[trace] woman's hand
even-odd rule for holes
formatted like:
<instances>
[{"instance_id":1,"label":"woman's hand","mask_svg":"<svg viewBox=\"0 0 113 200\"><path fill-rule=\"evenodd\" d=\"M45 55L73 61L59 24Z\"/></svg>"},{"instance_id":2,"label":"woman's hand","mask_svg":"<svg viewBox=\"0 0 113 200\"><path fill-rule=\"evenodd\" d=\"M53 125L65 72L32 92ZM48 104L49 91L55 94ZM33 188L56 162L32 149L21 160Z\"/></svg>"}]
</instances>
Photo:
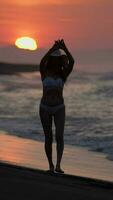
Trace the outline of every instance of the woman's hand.
<instances>
[{"instance_id":1,"label":"woman's hand","mask_svg":"<svg viewBox=\"0 0 113 200\"><path fill-rule=\"evenodd\" d=\"M54 51L59 49L59 43L55 41L54 45L52 46L51 51Z\"/></svg>"},{"instance_id":2,"label":"woman's hand","mask_svg":"<svg viewBox=\"0 0 113 200\"><path fill-rule=\"evenodd\" d=\"M56 50L61 49L65 51L67 48L63 39L59 40L56 40L54 44L50 50L52 52Z\"/></svg>"},{"instance_id":3,"label":"woman's hand","mask_svg":"<svg viewBox=\"0 0 113 200\"><path fill-rule=\"evenodd\" d=\"M55 41L55 43L59 49L65 50L67 48L65 44L63 39Z\"/></svg>"},{"instance_id":4,"label":"woman's hand","mask_svg":"<svg viewBox=\"0 0 113 200\"><path fill-rule=\"evenodd\" d=\"M63 39L60 41L60 48L64 50L67 48Z\"/></svg>"}]
</instances>

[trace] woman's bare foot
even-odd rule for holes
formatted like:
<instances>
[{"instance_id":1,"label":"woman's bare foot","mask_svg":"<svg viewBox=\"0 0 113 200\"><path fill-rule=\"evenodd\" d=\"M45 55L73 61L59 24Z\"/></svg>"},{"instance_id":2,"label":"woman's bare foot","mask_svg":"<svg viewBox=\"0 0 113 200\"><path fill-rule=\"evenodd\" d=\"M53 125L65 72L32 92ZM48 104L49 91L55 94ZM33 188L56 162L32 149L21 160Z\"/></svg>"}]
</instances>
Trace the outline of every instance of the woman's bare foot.
<instances>
[{"instance_id":1,"label":"woman's bare foot","mask_svg":"<svg viewBox=\"0 0 113 200\"><path fill-rule=\"evenodd\" d=\"M61 167L56 165L55 172L60 173L64 173L64 172L61 168Z\"/></svg>"},{"instance_id":2,"label":"woman's bare foot","mask_svg":"<svg viewBox=\"0 0 113 200\"><path fill-rule=\"evenodd\" d=\"M54 165L53 164L49 166L49 170L53 172L54 172Z\"/></svg>"}]
</instances>

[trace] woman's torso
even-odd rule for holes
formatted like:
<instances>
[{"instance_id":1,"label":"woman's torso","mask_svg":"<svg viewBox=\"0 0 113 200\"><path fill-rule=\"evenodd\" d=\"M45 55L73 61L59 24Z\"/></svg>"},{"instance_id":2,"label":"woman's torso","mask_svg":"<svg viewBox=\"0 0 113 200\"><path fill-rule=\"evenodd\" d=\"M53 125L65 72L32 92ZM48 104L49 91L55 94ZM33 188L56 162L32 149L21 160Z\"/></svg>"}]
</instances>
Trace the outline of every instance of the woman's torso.
<instances>
[{"instance_id":1,"label":"woman's torso","mask_svg":"<svg viewBox=\"0 0 113 200\"><path fill-rule=\"evenodd\" d=\"M43 88L43 95L41 101L42 104L50 106L56 106L64 103L63 94L64 80L63 82L62 78L58 77L47 76L42 80Z\"/></svg>"}]
</instances>

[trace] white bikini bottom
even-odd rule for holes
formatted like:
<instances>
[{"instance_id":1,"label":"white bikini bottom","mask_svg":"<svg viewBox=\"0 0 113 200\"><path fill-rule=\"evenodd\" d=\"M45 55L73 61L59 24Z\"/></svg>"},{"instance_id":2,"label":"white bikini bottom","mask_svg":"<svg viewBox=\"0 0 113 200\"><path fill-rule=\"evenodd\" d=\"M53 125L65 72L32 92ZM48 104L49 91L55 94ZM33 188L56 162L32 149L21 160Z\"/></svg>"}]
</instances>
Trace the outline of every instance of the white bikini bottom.
<instances>
[{"instance_id":1,"label":"white bikini bottom","mask_svg":"<svg viewBox=\"0 0 113 200\"><path fill-rule=\"evenodd\" d=\"M56 106L49 106L41 103L40 106L40 107L45 109L45 110L51 114L55 114L58 110L64 107L65 107L64 103Z\"/></svg>"}]
</instances>

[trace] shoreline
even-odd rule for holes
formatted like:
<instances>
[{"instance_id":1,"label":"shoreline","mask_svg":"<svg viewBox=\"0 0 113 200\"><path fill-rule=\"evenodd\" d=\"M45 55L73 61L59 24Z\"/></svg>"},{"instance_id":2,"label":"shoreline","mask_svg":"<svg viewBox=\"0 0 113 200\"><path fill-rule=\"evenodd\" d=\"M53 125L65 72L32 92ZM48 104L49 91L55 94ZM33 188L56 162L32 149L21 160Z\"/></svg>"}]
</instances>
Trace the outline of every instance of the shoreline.
<instances>
[{"instance_id":1,"label":"shoreline","mask_svg":"<svg viewBox=\"0 0 113 200\"><path fill-rule=\"evenodd\" d=\"M77 145L78 144L74 145L68 144L66 142L65 147L73 149L73 148L77 149L76 148L85 151L83 150L87 151L92 152L99 154L101 154L105 159L110 161L113 162L113 158L109 155L106 155L108 154L102 151L97 149L97 150L92 148L91 150L91 148L87 146ZM4 134L9 136L16 137L22 139L28 140L41 143L45 143L44 142L43 140L38 140L37 138L37 140L33 138L28 137L24 137L17 135L7 133L9 132L3 131L0 130L0 134ZM55 143L57 142L53 141L53 145L57 144Z\"/></svg>"}]
</instances>

